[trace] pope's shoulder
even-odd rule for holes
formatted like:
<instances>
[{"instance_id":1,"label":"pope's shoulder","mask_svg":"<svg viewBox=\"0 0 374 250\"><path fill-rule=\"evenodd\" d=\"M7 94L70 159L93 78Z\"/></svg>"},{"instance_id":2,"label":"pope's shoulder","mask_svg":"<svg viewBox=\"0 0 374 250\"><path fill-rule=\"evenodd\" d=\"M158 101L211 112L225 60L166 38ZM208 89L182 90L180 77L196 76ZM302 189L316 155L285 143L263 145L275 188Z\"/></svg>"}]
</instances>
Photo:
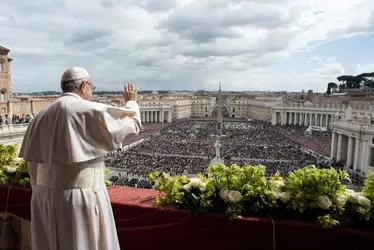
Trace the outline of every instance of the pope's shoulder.
<instances>
[{"instance_id":1,"label":"pope's shoulder","mask_svg":"<svg viewBox=\"0 0 374 250\"><path fill-rule=\"evenodd\" d=\"M38 115L39 117L50 114L55 114L55 115L59 113L60 115L65 114L65 115L70 113L71 114L75 113L76 114L81 114L95 112L101 112L105 110L106 110L107 106L106 104L95 102L89 101L79 98L77 98L69 96L62 96L58 98L57 98L52 104L40 111Z\"/></svg>"}]
</instances>

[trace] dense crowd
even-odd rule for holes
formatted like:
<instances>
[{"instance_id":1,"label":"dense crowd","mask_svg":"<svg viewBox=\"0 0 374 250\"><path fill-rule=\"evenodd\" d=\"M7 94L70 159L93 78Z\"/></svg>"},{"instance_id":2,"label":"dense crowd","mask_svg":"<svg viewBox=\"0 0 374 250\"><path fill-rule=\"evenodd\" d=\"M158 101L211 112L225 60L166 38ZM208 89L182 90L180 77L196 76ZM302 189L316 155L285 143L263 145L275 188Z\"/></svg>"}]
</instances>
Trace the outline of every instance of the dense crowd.
<instances>
[{"instance_id":1,"label":"dense crowd","mask_svg":"<svg viewBox=\"0 0 374 250\"><path fill-rule=\"evenodd\" d=\"M331 145L332 135L331 131L321 132L312 132L312 134L305 133L305 127L289 125L285 126L277 126L276 128L279 132L284 134L290 139L298 143L304 147L308 148L313 150L319 154L325 156L330 156Z\"/></svg>"},{"instance_id":2,"label":"dense crowd","mask_svg":"<svg viewBox=\"0 0 374 250\"><path fill-rule=\"evenodd\" d=\"M106 159L107 166L129 176L136 176L137 181L145 180L152 171L162 171L172 174L188 174L193 175L200 172L205 172L211 161L216 155L216 149L215 144L219 126L216 121L203 121L179 120L169 124L158 125L152 124L144 126L137 139L144 138L143 142L127 150L118 150L109 154ZM283 175L298 168L310 164L316 164L316 158L310 154L301 151L301 145L266 122L258 121L225 122L222 125L222 133L220 155L227 165L236 164L241 166L249 164L254 165L262 164L266 166L268 176L277 172ZM119 185L129 185L131 179L122 177L115 182Z\"/></svg>"}]
</instances>

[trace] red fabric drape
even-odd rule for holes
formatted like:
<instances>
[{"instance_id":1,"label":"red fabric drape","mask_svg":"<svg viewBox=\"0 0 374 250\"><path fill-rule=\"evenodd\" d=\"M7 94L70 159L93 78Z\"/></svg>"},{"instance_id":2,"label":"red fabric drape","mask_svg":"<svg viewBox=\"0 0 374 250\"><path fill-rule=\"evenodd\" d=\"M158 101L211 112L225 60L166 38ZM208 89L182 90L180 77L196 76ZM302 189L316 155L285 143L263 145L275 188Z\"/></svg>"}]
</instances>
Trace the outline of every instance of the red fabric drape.
<instances>
[{"instance_id":1,"label":"red fabric drape","mask_svg":"<svg viewBox=\"0 0 374 250\"><path fill-rule=\"evenodd\" d=\"M168 250L181 249L196 250L223 249L221 250L267 249L272 250L274 242L276 250L283 249L335 249L339 250L346 249L353 250L374 249L374 230L367 230L338 228L334 229L321 229L313 223L275 220L274 224L270 218L244 218L240 220L229 220L224 214L211 214L191 215L186 211L176 210L171 206L164 208L155 208L153 202L157 191L113 186L108 188L111 200L121 246L125 250L159 249ZM8 206L8 212L25 219L30 219L30 207L31 190L20 187L11 187ZM4 212L8 190L8 186L2 185L0 189L0 211Z\"/></svg>"}]
</instances>

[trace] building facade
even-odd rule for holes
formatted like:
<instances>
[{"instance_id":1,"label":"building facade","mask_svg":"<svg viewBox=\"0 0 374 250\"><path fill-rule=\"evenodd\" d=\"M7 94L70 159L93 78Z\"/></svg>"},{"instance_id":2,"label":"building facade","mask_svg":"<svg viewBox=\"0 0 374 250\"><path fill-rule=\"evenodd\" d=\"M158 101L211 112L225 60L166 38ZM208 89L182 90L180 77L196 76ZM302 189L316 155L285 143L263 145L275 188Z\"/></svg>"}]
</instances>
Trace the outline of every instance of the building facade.
<instances>
[{"instance_id":1,"label":"building facade","mask_svg":"<svg viewBox=\"0 0 374 250\"><path fill-rule=\"evenodd\" d=\"M8 114L11 109L10 104L10 100L12 99L11 80L11 68L10 66L12 59L8 57L9 51L7 48L0 46L0 114Z\"/></svg>"},{"instance_id":2,"label":"building facade","mask_svg":"<svg viewBox=\"0 0 374 250\"><path fill-rule=\"evenodd\" d=\"M372 125L370 117L361 118L357 120L347 120L341 119L332 123L332 133L331 159L335 159L337 161L343 161L346 167L350 169L355 173L364 177L372 171L374 166L374 125Z\"/></svg>"},{"instance_id":3,"label":"building facade","mask_svg":"<svg viewBox=\"0 0 374 250\"><path fill-rule=\"evenodd\" d=\"M263 98L259 100L252 98L236 98L234 99L229 99L227 103L229 108L229 116L235 118L250 118L262 120L271 122L272 117L272 108L276 105L281 103L281 100L278 98L271 99Z\"/></svg>"},{"instance_id":4,"label":"building facade","mask_svg":"<svg viewBox=\"0 0 374 250\"><path fill-rule=\"evenodd\" d=\"M273 106L272 111L272 119L271 121L273 125L288 125L313 126L324 127L331 130L331 125L334 121L340 117L344 116L345 111L348 106L351 110L352 118L366 115L366 113L371 113L374 118L374 115L372 106L364 104L352 104L354 105L341 104L319 103L317 104L309 102L303 103L285 103L278 105Z\"/></svg>"}]
</instances>

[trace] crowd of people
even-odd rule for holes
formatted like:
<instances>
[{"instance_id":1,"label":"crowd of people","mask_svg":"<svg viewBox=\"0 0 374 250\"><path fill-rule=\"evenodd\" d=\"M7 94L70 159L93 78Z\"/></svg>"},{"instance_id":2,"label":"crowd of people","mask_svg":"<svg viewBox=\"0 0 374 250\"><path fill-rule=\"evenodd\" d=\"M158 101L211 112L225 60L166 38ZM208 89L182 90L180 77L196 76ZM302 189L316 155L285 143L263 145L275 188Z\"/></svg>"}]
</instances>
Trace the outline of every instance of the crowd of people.
<instances>
[{"instance_id":1,"label":"crowd of people","mask_svg":"<svg viewBox=\"0 0 374 250\"><path fill-rule=\"evenodd\" d=\"M0 126L15 124L28 123L34 118L36 114L26 114L18 115L6 114L4 115L0 115Z\"/></svg>"},{"instance_id":2,"label":"crowd of people","mask_svg":"<svg viewBox=\"0 0 374 250\"><path fill-rule=\"evenodd\" d=\"M312 132L312 134L305 133L305 127L293 125L288 125L284 126L276 126L277 130L285 135L290 139L298 143L304 147L311 149L321 155L329 157L330 156L331 146L332 135L331 131L321 132Z\"/></svg>"},{"instance_id":3,"label":"crowd of people","mask_svg":"<svg viewBox=\"0 0 374 250\"><path fill-rule=\"evenodd\" d=\"M172 175L179 174L193 175L197 173L204 173L212 160L218 152L226 165L236 164L240 166L247 165L257 165L261 164L267 166L267 176L278 172L284 176L289 172L309 164L317 164L316 157L302 150L303 145L296 141L276 127L262 121L247 121L223 122L221 131L219 153L216 145L217 135L220 135L219 124L215 121L197 121L184 119L175 121L169 124L146 124L136 139L143 138L142 142L126 150L120 149L109 154L106 158L106 165L127 177L121 177L114 182L117 185L129 185L130 180L134 179L131 185L139 186L139 182L147 179L149 173L156 171L168 172Z\"/></svg>"}]
</instances>

